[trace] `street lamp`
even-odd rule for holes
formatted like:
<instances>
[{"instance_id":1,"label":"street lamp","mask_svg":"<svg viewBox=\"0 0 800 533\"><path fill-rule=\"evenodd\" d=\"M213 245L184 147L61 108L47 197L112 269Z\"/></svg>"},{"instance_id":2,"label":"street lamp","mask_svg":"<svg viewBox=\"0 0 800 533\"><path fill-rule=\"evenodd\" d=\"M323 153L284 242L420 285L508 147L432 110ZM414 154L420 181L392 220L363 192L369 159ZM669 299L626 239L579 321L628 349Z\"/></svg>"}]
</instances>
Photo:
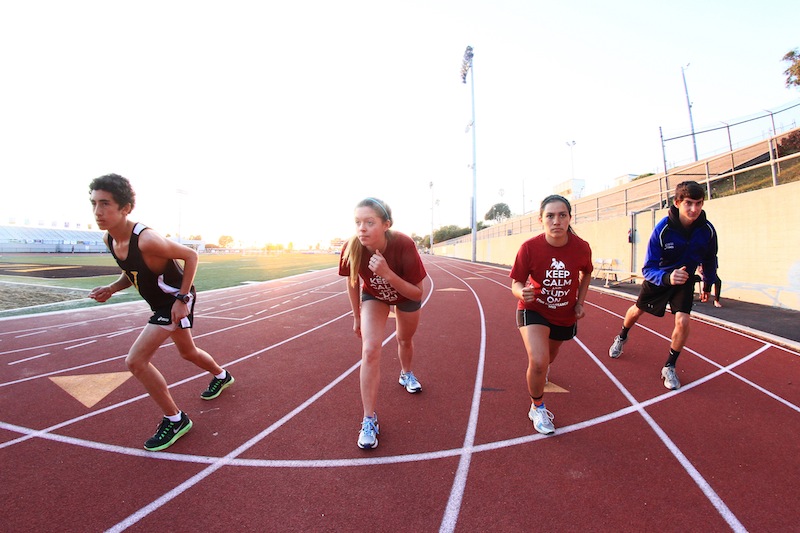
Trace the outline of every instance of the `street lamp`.
<instances>
[{"instance_id":1,"label":"street lamp","mask_svg":"<svg viewBox=\"0 0 800 533\"><path fill-rule=\"evenodd\" d=\"M686 82L685 73L685 69L689 67L690 64L687 64L684 68L682 65L681 69L687 104L690 122L691 133L693 145L694 155L694 160L698 162L698 155L697 150L695 133L693 121L692 110L692 104L689 98L688 90Z\"/></svg>"},{"instance_id":2,"label":"street lamp","mask_svg":"<svg viewBox=\"0 0 800 533\"><path fill-rule=\"evenodd\" d=\"M472 261L476 262L477 221L477 212L476 191L477 187L476 164L476 148L475 115L474 80L473 57L473 48L467 45L463 58L461 70L461 76L463 84L467 84L467 74L470 73L471 103L472 118L470 126L472 131L472 161L473 187L471 211L472 249Z\"/></svg>"},{"instance_id":3,"label":"street lamp","mask_svg":"<svg viewBox=\"0 0 800 533\"><path fill-rule=\"evenodd\" d=\"M431 195L431 224L430 229L429 250L432 255L433 254L434 234L434 201L433 184L432 180L429 184Z\"/></svg>"},{"instance_id":4,"label":"street lamp","mask_svg":"<svg viewBox=\"0 0 800 533\"><path fill-rule=\"evenodd\" d=\"M178 218L178 242L181 243L183 242L182 227L181 229L182 221L182 214L183 198L190 193L186 190L180 189L176 189L176 193L177 193L179 197Z\"/></svg>"},{"instance_id":5,"label":"street lamp","mask_svg":"<svg viewBox=\"0 0 800 533\"><path fill-rule=\"evenodd\" d=\"M569 147L570 151L571 163L571 175L573 182L575 178L574 173L574 154L573 149L576 143L574 140L573 141L569 141L565 144Z\"/></svg>"}]
</instances>

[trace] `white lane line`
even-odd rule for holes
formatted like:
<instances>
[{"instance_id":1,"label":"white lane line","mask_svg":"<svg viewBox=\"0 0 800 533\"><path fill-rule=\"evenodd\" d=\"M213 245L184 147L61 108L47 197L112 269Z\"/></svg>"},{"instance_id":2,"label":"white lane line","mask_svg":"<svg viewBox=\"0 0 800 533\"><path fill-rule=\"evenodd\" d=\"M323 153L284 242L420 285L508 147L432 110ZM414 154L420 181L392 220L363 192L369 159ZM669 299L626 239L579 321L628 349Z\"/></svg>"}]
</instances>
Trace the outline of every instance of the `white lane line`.
<instances>
[{"instance_id":1,"label":"white lane line","mask_svg":"<svg viewBox=\"0 0 800 533\"><path fill-rule=\"evenodd\" d=\"M360 367L360 360L347 370L300 405L270 426L225 456L217 460L206 468L117 524L106 531L111 532L123 531L154 511L158 509L224 466L231 464L231 461L258 443L308 407ZM296 337L300 336L322 327L353 313L351 311ZM382 346L386 345L396 334L396 330L382 342Z\"/></svg>"},{"instance_id":2,"label":"white lane line","mask_svg":"<svg viewBox=\"0 0 800 533\"><path fill-rule=\"evenodd\" d=\"M67 347L64 348L65 351L70 350L88 345L98 342L95 340L91 340L86 342L85 342L75 345Z\"/></svg>"},{"instance_id":3,"label":"white lane line","mask_svg":"<svg viewBox=\"0 0 800 533\"><path fill-rule=\"evenodd\" d=\"M23 359L7 363L9 366L25 362L43 357L50 355L50 351L45 353L41 354L30 357Z\"/></svg>"},{"instance_id":4,"label":"white lane line","mask_svg":"<svg viewBox=\"0 0 800 533\"><path fill-rule=\"evenodd\" d=\"M441 270L460 280L472 293L479 311L481 328L478 360L469 417L465 436L460 455L459 463L439 530L442 533L449 533L454 531L458 519L469 472L477 427L485 363L486 335L486 321L484 311L480 299L472 287L463 279L440 267Z\"/></svg>"},{"instance_id":5,"label":"white lane line","mask_svg":"<svg viewBox=\"0 0 800 533\"><path fill-rule=\"evenodd\" d=\"M579 339L575 338L576 342L583 350L589 356L614 384L632 405L638 413L647 423L692 479L730 527L737 532L746 532L746 529L711 486L667 434L655 421L645 409L644 405L637 400L624 386ZM684 393L692 387L683 387L668 394L669 397ZM750 359L766 350L766 345L750 355L745 359ZM699 384L693 383L694 387ZM722 368L718 372L723 372Z\"/></svg>"}]
</instances>

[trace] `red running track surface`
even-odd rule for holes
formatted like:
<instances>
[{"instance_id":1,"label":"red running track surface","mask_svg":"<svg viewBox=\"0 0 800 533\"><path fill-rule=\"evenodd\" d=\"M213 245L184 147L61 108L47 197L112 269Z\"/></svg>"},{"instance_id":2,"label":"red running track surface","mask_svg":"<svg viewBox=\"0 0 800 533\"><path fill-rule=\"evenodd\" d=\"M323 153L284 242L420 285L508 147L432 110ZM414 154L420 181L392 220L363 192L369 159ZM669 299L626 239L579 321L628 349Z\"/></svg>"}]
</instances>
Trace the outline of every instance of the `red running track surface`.
<instances>
[{"instance_id":1,"label":"red running track surface","mask_svg":"<svg viewBox=\"0 0 800 533\"><path fill-rule=\"evenodd\" d=\"M163 453L145 452L141 445L154 431L162 415L125 368L124 357L150 313L145 304L103 304L85 310L0 320L0 497L3 531L192 531L225 529L247 531L689 531L798 531L797 491L800 474L800 360L797 353L714 324L693 320L690 340L677 365L683 388L670 392L661 385L660 370L667 355L672 319L645 316L631 333L622 358L612 361L606 352L631 301L592 290L576 341L566 342L552 368L546 402L555 415L556 435L537 435L527 418L526 357L515 323L508 269L425 255L429 275L413 365L424 391L412 396L396 383L399 370L392 319L387 327L379 397L380 432L378 449L365 451L355 446L361 415L359 388L360 340L354 336L344 280L332 269L199 295L194 333L197 343L233 374L237 381L213 402L198 398L210 377L180 358L172 344L164 344L153 361L165 376L178 405L192 417L194 429Z\"/></svg>"}]
</instances>

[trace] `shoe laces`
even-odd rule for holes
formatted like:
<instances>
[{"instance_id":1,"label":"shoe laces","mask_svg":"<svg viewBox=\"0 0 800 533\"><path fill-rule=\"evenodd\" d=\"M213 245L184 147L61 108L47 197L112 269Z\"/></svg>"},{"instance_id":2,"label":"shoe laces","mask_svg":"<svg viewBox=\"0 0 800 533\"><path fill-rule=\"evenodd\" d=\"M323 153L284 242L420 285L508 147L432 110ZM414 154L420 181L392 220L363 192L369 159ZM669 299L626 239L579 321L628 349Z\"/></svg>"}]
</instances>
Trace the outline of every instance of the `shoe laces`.
<instances>
[{"instance_id":1,"label":"shoe laces","mask_svg":"<svg viewBox=\"0 0 800 533\"><path fill-rule=\"evenodd\" d=\"M376 433L376 419L373 417L365 417L362 422L361 433L367 436L374 436Z\"/></svg>"},{"instance_id":2,"label":"shoe laces","mask_svg":"<svg viewBox=\"0 0 800 533\"><path fill-rule=\"evenodd\" d=\"M159 435L159 438L163 438L175 425L180 424L180 422L174 422L165 417L162 421L157 430L157 435Z\"/></svg>"},{"instance_id":3,"label":"shoe laces","mask_svg":"<svg viewBox=\"0 0 800 533\"><path fill-rule=\"evenodd\" d=\"M222 384L225 380L226 379L221 379L214 377L208 387L210 391L215 392Z\"/></svg>"},{"instance_id":4,"label":"shoe laces","mask_svg":"<svg viewBox=\"0 0 800 533\"><path fill-rule=\"evenodd\" d=\"M553 413L549 411L546 407L541 408L535 407L534 412L539 414L545 422L545 418L550 420L551 422L554 418L554 417Z\"/></svg>"}]
</instances>

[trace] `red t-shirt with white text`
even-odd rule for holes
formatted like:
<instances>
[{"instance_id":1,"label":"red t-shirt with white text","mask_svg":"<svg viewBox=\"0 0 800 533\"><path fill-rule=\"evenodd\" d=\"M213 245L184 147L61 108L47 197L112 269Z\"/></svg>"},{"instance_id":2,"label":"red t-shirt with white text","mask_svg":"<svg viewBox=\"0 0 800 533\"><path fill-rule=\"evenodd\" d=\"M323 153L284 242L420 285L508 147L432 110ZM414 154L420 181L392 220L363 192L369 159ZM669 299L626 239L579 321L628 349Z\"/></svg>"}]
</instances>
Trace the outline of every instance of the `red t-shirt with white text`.
<instances>
[{"instance_id":1,"label":"red t-shirt with white text","mask_svg":"<svg viewBox=\"0 0 800 533\"><path fill-rule=\"evenodd\" d=\"M543 233L524 242L518 252L510 276L516 281L530 284L534 287L535 297L534 301L529 303L518 301L518 309L528 309L537 312L552 324L562 326L572 326L576 321L574 310L577 299L579 284L579 271L589 276L593 269L590 245L575 234L569 233L567 244L561 247L555 247L549 244Z\"/></svg>"},{"instance_id":2,"label":"red t-shirt with white text","mask_svg":"<svg viewBox=\"0 0 800 533\"><path fill-rule=\"evenodd\" d=\"M390 269L404 280L415 285L422 281L427 275L415 243L409 236L392 230L387 241L386 249L382 253ZM402 303L410 300L403 296L383 278L372 272L369 268L369 260L373 255L364 248L359 269L359 274L363 281L362 290L379 300L392 304ZM340 254L339 274L343 276L350 276L350 266L344 262L347 245L345 243Z\"/></svg>"}]
</instances>

